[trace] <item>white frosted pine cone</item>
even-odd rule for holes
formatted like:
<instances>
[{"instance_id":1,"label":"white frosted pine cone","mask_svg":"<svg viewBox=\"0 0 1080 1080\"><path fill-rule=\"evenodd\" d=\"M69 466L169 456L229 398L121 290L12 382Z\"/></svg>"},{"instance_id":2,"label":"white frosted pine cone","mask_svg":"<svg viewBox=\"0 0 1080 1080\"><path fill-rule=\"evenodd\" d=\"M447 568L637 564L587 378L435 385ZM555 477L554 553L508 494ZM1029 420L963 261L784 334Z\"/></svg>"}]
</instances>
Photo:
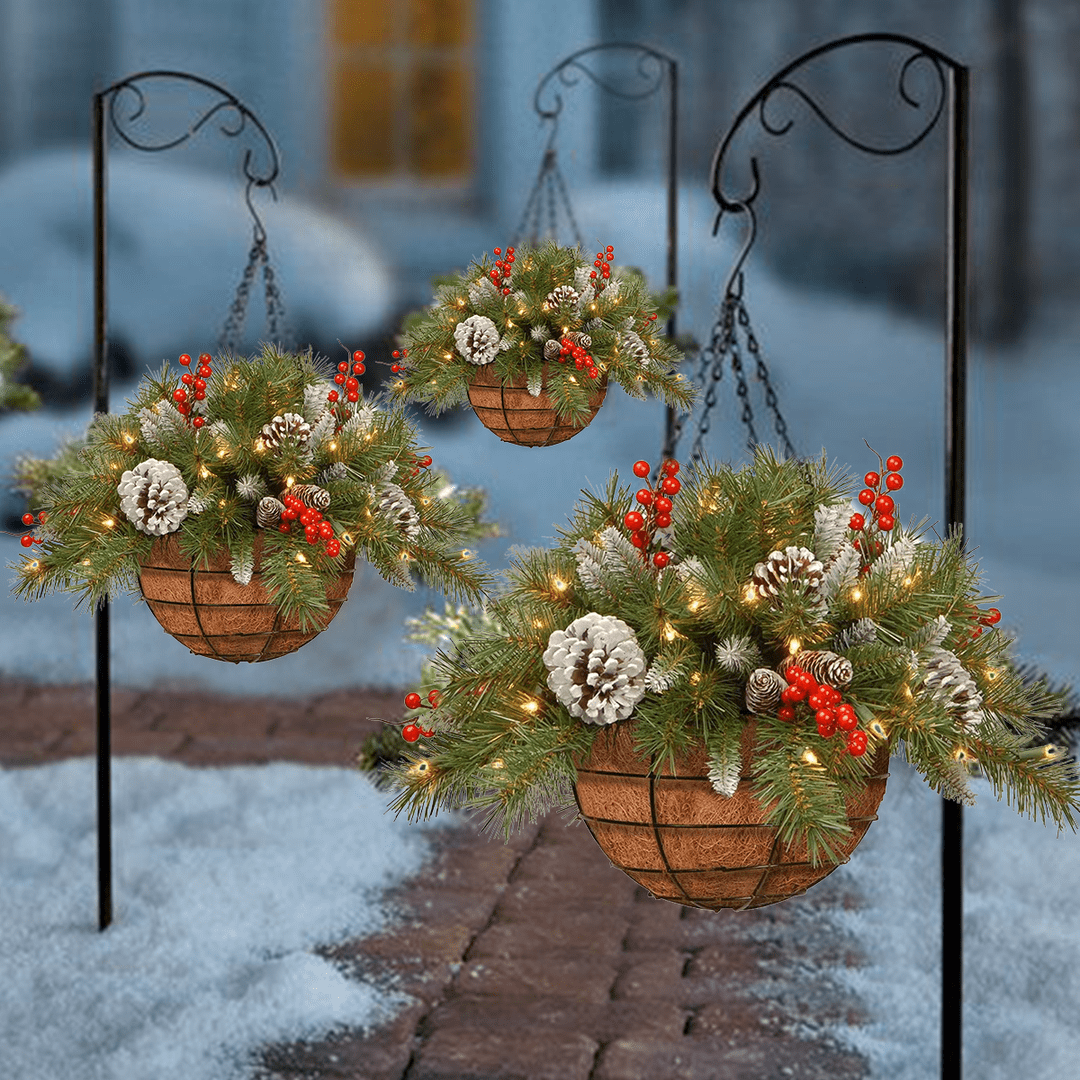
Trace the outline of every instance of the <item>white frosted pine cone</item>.
<instances>
[{"instance_id":1,"label":"white frosted pine cone","mask_svg":"<svg viewBox=\"0 0 1080 1080\"><path fill-rule=\"evenodd\" d=\"M923 689L950 711L956 714L962 727L969 730L976 729L985 717L982 710L983 698L974 681L957 656L948 650L935 647L930 650L930 656L921 666Z\"/></svg>"},{"instance_id":2,"label":"white frosted pine cone","mask_svg":"<svg viewBox=\"0 0 1080 1080\"><path fill-rule=\"evenodd\" d=\"M642 366L648 364L650 357L647 345L639 334L631 330L619 335L619 347L628 354Z\"/></svg>"},{"instance_id":3,"label":"white frosted pine cone","mask_svg":"<svg viewBox=\"0 0 1080 1080\"><path fill-rule=\"evenodd\" d=\"M303 447L307 444L311 435L311 428L302 415L289 412L274 416L270 422L263 426L260 433L262 441L266 448L270 450L276 450L286 438L292 438Z\"/></svg>"},{"instance_id":4,"label":"white frosted pine cone","mask_svg":"<svg viewBox=\"0 0 1080 1080\"><path fill-rule=\"evenodd\" d=\"M770 712L780 705L782 692L787 686L786 680L778 673L772 669L761 667L752 671L746 683L745 700L747 709L750 713L759 714Z\"/></svg>"},{"instance_id":5,"label":"white frosted pine cone","mask_svg":"<svg viewBox=\"0 0 1080 1080\"><path fill-rule=\"evenodd\" d=\"M323 511L329 508L331 501L330 493L323 487L313 484L297 484L288 489L294 497L298 498L307 507Z\"/></svg>"},{"instance_id":6,"label":"white frosted pine cone","mask_svg":"<svg viewBox=\"0 0 1080 1080\"><path fill-rule=\"evenodd\" d=\"M558 286L547 295L546 302L551 308L569 307L577 303L581 296L575 288L566 284Z\"/></svg>"},{"instance_id":7,"label":"white frosted pine cone","mask_svg":"<svg viewBox=\"0 0 1080 1080\"><path fill-rule=\"evenodd\" d=\"M804 594L816 596L820 588L824 568L811 551L805 547L787 546L783 552L774 549L765 561L756 564L752 575L751 582L758 598L775 601L784 586L795 581L802 583Z\"/></svg>"},{"instance_id":8,"label":"white frosted pine cone","mask_svg":"<svg viewBox=\"0 0 1080 1080\"><path fill-rule=\"evenodd\" d=\"M788 664L795 663L800 668L812 675L817 682L827 684L837 688L842 688L849 685L853 677L853 666L847 658L828 650L803 650L793 656L788 657L782 668L785 672Z\"/></svg>"},{"instance_id":9,"label":"white frosted pine cone","mask_svg":"<svg viewBox=\"0 0 1080 1080\"><path fill-rule=\"evenodd\" d=\"M559 357L561 350L561 345L560 341L554 338L549 338L544 342L543 351L544 358L549 361L555 360Z\"/></svg>"},{"instance_id":10,"label":"white frosted pine cone","mask_svg":"<svg viewBox=\"0 0 1080 1080\"><path fill-rule=\"evenodd\" d=\"M454 338L458 353L473 365L482 366L492 362L501 346L499 332L494 322L486 316L475 314L458 323L454 331Z\"/></svg>"},{"instance_id":11,"label":"white frosted pine cone","mask_svg":"<svg viewBox=\"0 0 1080 1080\"><path fill-rule=\"evenodd\" d=\"M259 527L266 528L279 524L281 520L281 516L286 507L281 501L274 497L266 495L258 503L256 509L256 522Z\"/></svg>"},{"instance_id":12,"label":"white frosted pine cone","mask_svg":"<svg viewBox=\"0 0 1080 1080\"><path fill-rule=\"evenodd\" d=\"M604 726L629 717L645 692L646 659L631 627L621 620L594 612L589 613L577 619L564 630L554 630L542 658L549 671L548 686L573 717Z\"/></svg>"},{"instance_id":13,"label":"white frosted pine cone","mask_svg":"<svg viewBox=\"0 0 1080 1080\"><path fill-rule=\"evenodd\" d=\"M420 534L420 516L405 491L398 485L388 482L382 489L378 508L384 515L388 516L404 535L407 540L413 540Z\"/></svg>"},{"instance_id":14,"label":"white frosted pine cone","mask_svg":"<svg viewBox=\"0 0 1080 1080\"><path fill-rule=\"evenodd\" d=\"M139 463L134 469L123 472L116 490L121 500L121 510L138 530L153 535L163 535L176 531L188 513L189 492L179 470L169 462L151 458Z\"/></svg>"}]
</instances>

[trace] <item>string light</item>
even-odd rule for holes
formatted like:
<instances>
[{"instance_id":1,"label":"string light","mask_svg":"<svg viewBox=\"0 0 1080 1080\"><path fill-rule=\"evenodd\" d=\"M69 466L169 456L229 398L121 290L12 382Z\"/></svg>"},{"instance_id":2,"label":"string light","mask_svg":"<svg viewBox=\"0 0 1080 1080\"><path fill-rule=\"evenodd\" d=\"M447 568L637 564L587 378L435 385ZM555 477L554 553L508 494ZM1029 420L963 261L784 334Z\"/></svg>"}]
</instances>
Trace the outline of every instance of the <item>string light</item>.
<instances>
[{"instance_id":1,"label":"string light","mask_svg":"<svg viewBox=\"0 0 1080 1080\"><path fill-rule=\"evenodd\" d=\"M522 710L531 714L535 714L539 708L539 703L533 699L527 699L521 706Z\"/></svg>"},{"instance_id":2,"label":"string light","mask_svg":"<svg viewBox=\"0 0 1080 1080\"><path fill-rule=\"evenodd\" d=\"M857 588L853 588L848 596L854 601L858 601L862 599L863 593Z\"/></svg>"},{"instance_id":3,"label":"string light","mask_svg":"<svg viewBox=\"0 0 1080 1080\"><path fill-rule=\"evenodd\" d=\"M810 749L806 749L802 755L802 760L805 764L813 766L818 765L819 761L815 754Z\"/></svg>"},{"instance_id":4,"label":"string light","mask_svg":"<svg viewBox=\"0 0 1080 1080\"><path fill-rule=\"evenodd\" d=\"M338 448L338 444L335 442L330 442L328 445L328 449L331 451L336 451Z\"/></svg>"},{"instance_id":5,"label":"string light","mask_svg":"<svg viewBox=\"0 0 1080 1080\"><path fill-rule=\"evenodd\" d=\"M262 438L257 438L254 444L254 451L257 453L262 453L266 451L266 445Z\"/></svg>"},{"instance_id":6,"label":"string light","mask_svg":"<svg viewBox=\"0 0 1080 1080\"><path fill-rule=\"evenodd\" d=\"M666 641L671 642L680 636L678 632L670 622L665 622L663 625L662 634Z\"/></svg>"},{"instance_id":7,"label":"string light","mask_svg":"<svg viewBox=\"0 0 1080 1080\"><path fill-rule=\"evenodd\" d=\"M801 642L796 638L791 638L788 644L789 653L793 655L797 654L801 648Z\"/></svg>"},{"instance_id":8,"label":"string light","mask_svg":"<svg viewBox=\"0 0 1080 1080\"><path fill-rule=\"evenodd\" d=\"M289 475L286 479L286 487L290 487L294 486L295 482L295 477Z\"/></svg>"},{"instance_id":9,"label":"string light","mask_svg":"<svg viewBox=\"0 0 1080 1080\"><path fill-rule=\"evenodd\" d=\"M224 448L218 450L217 455L218 458L221 459L225 457L228 451Z\"/></svg>"},{"instance_id":10,"label":"string light","mask_svg":"<svg viewBox=\"0 0 1080 1080\"><path fill-rule=\"evenodd\" d=\"M295 556L295 560L299 563L306 563L307 561L305 556L301 552L297 552Z\"/></svg>"},{"instance_id":11,"label":"string light","mask_svg":"<svg viewBox=\"0 0 1080 1080\"><path fill-rule=\"evenodd\" d=\"M114 527L116 523L114 519L110 517L105 517L102 522L105 527L110 529Z\"/></svg>"},{"instance_id":12,"label":"string light","mask_svg":"<svg viewBox=\"0 0 1080 1080\"><path fill-rule=\"evenodd\" d=\"M130 446L134 444L135 440L133 436L129 433L125 433L123 436L123 441L126 446Z\"/></svg>"},{"instance_id":13,"label":"string light","mask_svg":"<svg viewBox=\"0 0 1080 1080\"><path fill-rule=\"evenodd\" d=\"M754 603L758 598L756 588L752 583L745 586L743 595L745 603Z\"/></svg>"},{"instance_id":14,"label":"string light","mask_svg":"<svg viewBox=\"0 0 1080 1080\"><path fill-rule=\"evenodd\" d=\"M552 587L559 592L565 591L568 587L568 583L559 577L553 577L551 580Z\"/></svg>"},{"instance_id":15,"label":"string light","mask_svg":"<svg viewBox=\"0 0 1080 1080\"><path fill-rule=\"evenodd\" d=\"M701 682L702 678L702 673L699 671L694 671L689 677L689 682L693 685L697 685Z\"/></svg>"}]
</instances>

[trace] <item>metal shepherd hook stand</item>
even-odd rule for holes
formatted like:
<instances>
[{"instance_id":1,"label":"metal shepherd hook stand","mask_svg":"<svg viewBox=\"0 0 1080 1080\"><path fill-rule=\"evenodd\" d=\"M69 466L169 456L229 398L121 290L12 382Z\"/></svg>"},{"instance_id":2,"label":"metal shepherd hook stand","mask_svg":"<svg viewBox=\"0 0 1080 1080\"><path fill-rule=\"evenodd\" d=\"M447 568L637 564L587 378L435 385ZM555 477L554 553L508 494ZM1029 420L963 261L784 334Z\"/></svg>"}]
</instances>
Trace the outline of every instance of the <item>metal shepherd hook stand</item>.
<instances>
[{"instance_id":1,"label":"metal shepherd hook stand","mask_svg":"<svg viewBox=\"0 0 1080 1080\"><path fill-rule=\"evenodd\" d=\"M247 267L222 333L222 344L234 348L238 343L251 284L259 263L263 268L270 335L276 337L283 308L267 255L265 230L251 200L252 188L268 188L276 199L273 184L280 171L279 155L271 137L257 117L228 90L204 78L179 71L155 70L133 74L92 95L92 140L94 296L93 410L95 414L109 412L109 383L107 363L107 313L106 102L109 123L126 145L141 151L156 152L169 150L188 141L219 113L228 113L228 122L221 123L220 131L230 139L242 135L250 122L265 145L269 158L268 168L261 173L254 166L254 152L246 148L242 165L246 180L245 199L254 222L254 240ZM111 733L110 604L104 600L95 610L95 652L97 745L98 905L100 931L112 923L111 776ZM176 80L205 88L222 98L198 115L186 130L173 138L157 142L143 141L125 127L141 119L146 109L146 96L138 84L155 80ZM118 116L118 100L123 91L131 95L131 112Z\"/></svg>"},{"instance_id":2,"label":"metal shepherd hook stand","mask_svg":"<svg viewBox=\"0 0 1080 1080\"><path fill-rule=\"evenodd\" d=\"M809 51L773 75L745 105L715 153L711 173L712 192L720 207L714 233L725 213L746 214L749 234L726 284L723 300L726 312L740 308L739 321L748 329L742 302L742 267L755 238L756 222L753 205L760 192L760 171L756 157L750 156L752 187L738 198L724 193L722 178L725 157L738 129L755 110L761 127L770 135L782 136L793 126L793 119L776 125L766 114L771 98L782 90L795 97L845 143L865 153L884 156L900 155L922 143L943 113L947 113L947 211L945 389L945 517L950 532L964 527L965 504L967 325L968 266L967 261L969 68L921 41L899 34L871 33L841 38ZM909 52L899 69L897 91L903 103L917 111L924 106L909 90L909 72L920 63L936 75L939 90L927 120L913 136L897 145L875 145L858 140L836 125L812 96L791 78L797 69L820 56L843 48L870 43L894 44ZM963 816L960 804L943 799L942 836L942 961L941 1080L960 1080L962 1040L962 981L963 885L962 862Z\"/></svg>"},{"instance_id":3,"label":"metal shepherd hook stand","mask_svg":"<svg viewBox=\"0 0 1080 1080\"><path fill-rule=\"evenodd\" d=\"M583 248L583 240L572 209L566 184L558 164L556 145L559 117L563 108L563 99L557 84L570 88L578 84L580 75L584 75L605 92L625 100L643 100L655 95L666 81L668 88L668 128L666 178L666 285L671 289L677 288L677 218L678 170L677 153L678 65L675 59L660 51L641 43L613 42L588 47L572 53L542 77L535 92L533 106L542 124L550 125L548 138L537 177L514 235L514 244L525 238L535 246L542 234L557 240L559 209L565 214L576 244ZM636 70L640 85L635 89L616 86L592 70L583 60L596 54L622 51L637 56ZM670 405L667 409L663 454L665 458L673 456L676 437L676 413ZM675 317L673 313L667 323L666 331L669 337L675 334ZM551 94L551 105L545 106L544 95Z\"/></svg>"}]
</instances>

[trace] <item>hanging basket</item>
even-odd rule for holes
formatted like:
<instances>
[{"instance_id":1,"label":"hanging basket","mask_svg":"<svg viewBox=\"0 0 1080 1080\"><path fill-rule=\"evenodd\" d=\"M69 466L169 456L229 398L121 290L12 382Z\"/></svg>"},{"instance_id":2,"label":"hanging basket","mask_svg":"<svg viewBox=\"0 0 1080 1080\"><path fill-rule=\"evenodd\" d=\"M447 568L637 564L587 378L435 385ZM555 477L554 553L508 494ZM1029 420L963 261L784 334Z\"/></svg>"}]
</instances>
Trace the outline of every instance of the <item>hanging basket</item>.
<instances>
[{"instance_id":1,"label":"hanging basket","mask_svg":"<svg viewBox=\"0 0 1080 1080\"><path fill-rule=\"evenodd\" d=\"M249 585L239 585L232 576L228 554L213 556L207 568L195 569L190 558L180 552L176 533L156 539L148 557L142 564L139 579L143 596L161 627L194 653L233 663L266 661L294 652L327 627L344 603L352 582L355 552L351 550L343 561L343 571L326 593L330 607L320 626L301 631L298 617L284 618L272 602L259 572L262 536L255 536L254 569Z\"/></svg>"},{"instance_id":2,"label":"hanging basket","mask_svg":"<svg viewBox=\"0 0 1080 1080\"><path fill-rule=\"evenodd\" d=\"M480 421L503 441L526 446L543 446L556 444L571 438L590 423L603 403L607 388L607 374L600 377L595 395L590 400L590 415L580 426L559 419L543 389L536 398L528 393L526 374L519 375L505 387L488 364L478 368L470 381L468 389L469 401ZM544 363L542 370L546 387L548 365Z\"/></svg>"},{"instance_id":3,"label":"hanging basket","mask_svg":"<svg viewBox=\"0 0 1080 1080\"><path fill-rule=\"evenodd\" d=\"M784 845L775 826L766 824L762 806L750 791L756 726L751 720L745 728L742 743L742 775L735 795L727 799L711 787L703 744L677 760L675 773L666 768L653 774L648 760L634 751L632 724L624 721L598 736L588 757L578 765L575 795L581 816L610 861L656 897L691 907L744 909L765 906L799 895L829 874L837 864L810 865L804 843ZM842 845L841 863L847 860L876 816L888 779L888 750L883 746L875 757L864 789L846 800L851 835Z\"/></svg>"}]
</instances>

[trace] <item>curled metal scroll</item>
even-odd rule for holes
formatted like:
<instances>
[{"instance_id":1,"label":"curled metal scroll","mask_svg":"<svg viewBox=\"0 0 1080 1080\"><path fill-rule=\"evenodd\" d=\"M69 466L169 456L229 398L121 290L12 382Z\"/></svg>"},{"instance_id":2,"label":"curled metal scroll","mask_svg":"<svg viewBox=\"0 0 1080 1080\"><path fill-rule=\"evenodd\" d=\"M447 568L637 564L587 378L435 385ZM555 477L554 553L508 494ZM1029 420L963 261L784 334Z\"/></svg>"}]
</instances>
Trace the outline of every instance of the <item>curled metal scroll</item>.
<instances>
[{"instance_id":1,"label":"curled metal scroll","mask_svg":"<svg viewBox=\"0 0 1080 1080\"><path fill-rule=\"evenodd\" d=\"M270 134L252 111L226 88L202 77L174 70L153 70L134 74L110 86L100 93L108 102L108 112L111 125L121 139L134 149L150 152L161 152L177 147L195 136L203 127L220 114L226 115L219 129L226 137L237 138L245 133L249 121L265 146L269 166L263 171L255 169L255 154L250 146L245 149L242 166L246 181L245 200L254 224L256 240L265 241L265 230L251 198L253 188L267 188L276 202L277 194L273 184L280 172L279 153ZM146 96L139 82L159 79L172 79L201 86L221 96L222 100L205 109L178 137L156 142L142 141L127 130L126 126L138 120L146 112ZM118 102L125 92L134 97L133 109L126 115L119 115Z\"/></svg>"},{"instance_id":2,"label":"curled metal scroll","mask_svg":"<svg viewBox=\"0 0 1080 1080\"><path fill-rule=\"evenodd\" d=\"M525 238L534 243L539 240L545 208L547 212L547 234L557 239L558 215L560 207L569 222L575 243L581 246L583 241L575 219L564 179L558 165L556 145L559 119L565 104L560 88L574 88L585 78L607 93L625 100L642 100L657 94L667 77L673 84L676 60L651 47L640 43L612 42L587 47L570 54L541 78L534 96L533 107L542 124L550 126L537 178L514 236L515 242ZM584 58L600 53L609 53L620 50L636 55L638 84L630 88L602 76L584 62Z\"/></svg>"},{"instance_id":3,"label":"curled metal scroll","mask_svg":"<svg viewBox=\"0 0 1080 1080\"><path fill-rule=\"evenodd\" d=\"M956 62L941 52L911 37L890 33L867 33L838 39L807 52L773 75L743 107L715 152L710 170L712 193L719 206L713 232L716 236L725 213L750 213L761 189L760 167L756 155L751 155L749 161L751 180L749 190L737 195L726 194L723 185L723 171L729 149L744 122L756 112L759 125L766 133L775 137L784 136L795 124L793 117L778 123L768 116L769 104L783 91L800 101L831 131L845 143L865 153L880 156L899 156L920 144L936 126L945 108L947 97L946 68L956 68ZM902 104L927 113L914 135L894 144L874 144L858 138L838 125L811 94L791 78L797 70L820 56L848 46L871 43L899 45L911 51L900 65L897 77L897 92ZM932 102L921 101L910 88L910 74L917 65L929 66L936 78L937 92ZM748 239L743 245L726 283L724 296L733 288L753 244L754 231L751 227Z\"/></svg>"}]
</instances>

